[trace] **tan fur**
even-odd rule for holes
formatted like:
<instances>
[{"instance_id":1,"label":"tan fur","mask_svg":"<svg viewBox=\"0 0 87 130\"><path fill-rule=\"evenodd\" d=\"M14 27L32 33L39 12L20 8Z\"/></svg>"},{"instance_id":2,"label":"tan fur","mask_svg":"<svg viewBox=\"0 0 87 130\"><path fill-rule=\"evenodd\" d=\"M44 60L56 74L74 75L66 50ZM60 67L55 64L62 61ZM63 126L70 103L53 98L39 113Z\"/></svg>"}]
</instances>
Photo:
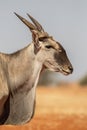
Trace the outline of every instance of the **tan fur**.
<instances>
[{"instance_id":1,"label":"tan fur","mask_svg":"<svg viewBox=\"0 0 87 130\"><path fill-rule=\"evenodd\" d=\"M35 94L36 86L38 82L42 70L48 69L52 71L60 72L66 75L72 73L73 69L71 64L63 47L57 42L47 33L46 33L42 27L34 18L29 15L28 15L34 24L35 25L32 24L22 17L15 13L20 20L26 25L28 26L32 34L32 43L30 44L26 47L12 54L6 54L0 53L0 124L15 124L15 125L19 124L23 124L30 120L33 116L34 111L35 107Z\"/></svg>"}]
</instances>

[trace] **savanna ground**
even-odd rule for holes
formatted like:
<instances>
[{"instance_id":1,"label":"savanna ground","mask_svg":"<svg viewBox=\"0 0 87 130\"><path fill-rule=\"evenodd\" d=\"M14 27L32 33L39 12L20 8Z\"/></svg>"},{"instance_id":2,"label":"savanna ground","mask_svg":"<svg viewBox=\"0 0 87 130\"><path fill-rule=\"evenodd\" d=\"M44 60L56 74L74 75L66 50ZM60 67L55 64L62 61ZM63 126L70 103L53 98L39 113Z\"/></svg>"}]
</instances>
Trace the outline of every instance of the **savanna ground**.
<instances>
[{"instance_id":1,"label":"savanna ground","mask_svg":"<svg viewBox=\"0 0 87 130\"><path fill-rule=\"evenodd\" d=\"M37 89L37 97L36 110L34 118L28 124L21 126L10 126L12 125L6 126L2 126L1 125L0 130L87 130L87 87L83 87L73 84L69 84L71 85L67 85L59 87L39 87Z\"/></svg>"}]
</instances>

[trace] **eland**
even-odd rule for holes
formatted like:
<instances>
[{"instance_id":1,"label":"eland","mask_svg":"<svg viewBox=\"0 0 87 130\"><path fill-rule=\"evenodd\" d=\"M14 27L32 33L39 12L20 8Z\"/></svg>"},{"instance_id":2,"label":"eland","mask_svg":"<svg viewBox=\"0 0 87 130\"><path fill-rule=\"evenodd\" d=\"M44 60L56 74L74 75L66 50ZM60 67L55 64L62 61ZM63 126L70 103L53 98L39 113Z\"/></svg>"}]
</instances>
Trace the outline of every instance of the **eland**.
<instances>
[{"instance_id":1,"label":"eland","mask_svg":"<svg viewBox=\"0 0 87 130\"><path fill-rule=\"evenodd\" d=\"M10 54L8 54L0 53L0 124L10 124L17 125L24 124L30 121L34 114L35 108L35 104L36 88L41 72L47 69L51 71L57 72L61 72L62 74L67 75L71 74L73 72L73 68L68 58L65 50L62 45L46 32L45 32L43 28L39 23L38 21L28 14L27 14L29 18L30 18L32 22L30 22L16 13L15 14L30 30L32 34L32 42L26 47L14 53Z\"/></svg>"}]
</instances>

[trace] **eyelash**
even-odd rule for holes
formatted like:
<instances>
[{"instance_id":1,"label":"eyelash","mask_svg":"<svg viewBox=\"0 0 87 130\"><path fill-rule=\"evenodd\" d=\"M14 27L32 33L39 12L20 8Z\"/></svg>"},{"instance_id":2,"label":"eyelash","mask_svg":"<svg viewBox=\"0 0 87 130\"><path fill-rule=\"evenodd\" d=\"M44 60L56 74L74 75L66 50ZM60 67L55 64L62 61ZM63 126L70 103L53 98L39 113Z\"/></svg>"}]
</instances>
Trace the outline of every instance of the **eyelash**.
<instances>
[{"instance_id":1,"label":"eyelash","mask_svg":"<svg viewBox=\"0 0 87 130\"><path fill-rule=\"evenodd\" d=\"M48 45L44 46L48 49L53 48L52 46Z\"/></svg>"},{"instance_id":2,"label":"eyelash","mask_svg":"<svg viewBox=\"0 0 87 130\"><path fill-rule=\"evenodd\" d=\"M43 38L39 38L39 42L40 41L44 42L47 38L48 37L41 37Z\"/></svg>"}]
</instances>

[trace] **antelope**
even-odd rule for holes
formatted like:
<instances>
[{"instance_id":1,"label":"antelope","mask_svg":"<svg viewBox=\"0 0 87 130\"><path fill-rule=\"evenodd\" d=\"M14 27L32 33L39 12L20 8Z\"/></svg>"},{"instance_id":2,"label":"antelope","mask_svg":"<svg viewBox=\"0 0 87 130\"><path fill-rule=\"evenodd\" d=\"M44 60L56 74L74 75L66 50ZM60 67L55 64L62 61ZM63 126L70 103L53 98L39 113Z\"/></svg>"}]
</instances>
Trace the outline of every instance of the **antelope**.
<instances>
[{"instance_id":1,"label":"antelope","mask_svg":"<svg viewBox=\"0 0 87 130\"><path fill-rule=\"evenodd\" d=\"M45 32L43 28L39 23L38 21L28 14L27 14L29 18L30 18L32 22L30 22L16 13L15 14L30 30L32 34L32 42L26 47L14 53L10 54L8 54L0 53L0 125L6 124L19 125L24 124L30 121L34 114L35 108L35 107L36 87L40 76L42 71L46 70L47 69L51 71L58 72L63 73L61 74L67 75L71 74L73 72L73 68L62 45L46 32Z\"/></svg>"}]
</instances>

